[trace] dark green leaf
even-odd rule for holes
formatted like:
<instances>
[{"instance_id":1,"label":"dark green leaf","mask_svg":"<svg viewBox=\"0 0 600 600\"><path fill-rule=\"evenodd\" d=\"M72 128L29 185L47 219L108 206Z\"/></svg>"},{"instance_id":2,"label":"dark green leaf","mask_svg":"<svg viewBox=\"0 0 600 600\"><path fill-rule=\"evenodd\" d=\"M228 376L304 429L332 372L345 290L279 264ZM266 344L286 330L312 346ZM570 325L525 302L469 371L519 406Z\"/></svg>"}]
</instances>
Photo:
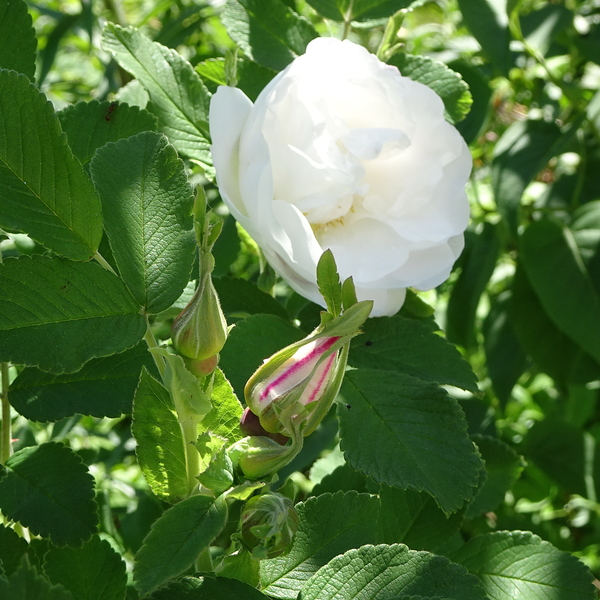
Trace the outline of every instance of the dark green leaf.
<instances>
[{"instance_id":1,"label":"dark green leaf","mask_svg":"<svg viewBox=\"0 0 600 600\"><path fill-rule=\"evenodd\" d=\"M497 438L484 435L475 435L471 437L476 444L485 462L486 478L468 507L464 518L473 518L482 514L495 510L502 502L506 493L510 490L522 472L525 465L524 459L508 445Z\"/></svg>"},{"instance_id":2,"label":"dark green leaf","mask_svg":"<svg viewBox=\"0 0 600 600\"><path fill-rule=\"evenodd\" d=\"M145 320L123 283L116 276L94 263L71 262L64 259L36 255L5 260L0 266L0 312L3 316L0 326L0 360L35 366L54 373L75 372L89 359L120 352L136 344L144 335L146 328Z\"/></svg>"},{"instance_id":3,"label":"dark green leaf","mask_svg":"<svg viewBox=\"0 0 600 600\"><path fill-rule=\"evenodd\" d=\"M136 561L134 569L134 579L136 588L142 596L152 591L169 579L178 576L191 566L203 549L208 547L212 540L219 534L227 519L227 507L224 500L215 499L205 496L192 496L170 508L155 522L142 547L136 555Z\"/></svg>"},{"instance_id":4,"label":"dark green leaf","mask_svg":"<svg viewBox=\"0 0 600 600\"><path fill-rule=\"evenodd\" d=\"M117 417L124 413L131 413L133 396L137 386L142 365L152 370L155 365L144 341L133 348L122 353L103 358L89 360L78 372L71 374L53 375L34 368L24 368L10 386L10 403L17 411L28 419L41 422L54 422L78 414L100 417Z\"/></svg>"},{"instance_id":5,"label":"dark green leaf","mask_svg":"<svg viewBox=\"0 0 600 600\"><path fill-rule=\"evenodd\" d=\"M253 315L237 323L230 333L227 341L220 355L220 365L239 398L244 398L244 387L248 379L265 359L286 346L299 340L304 336L302 332L287 321L274 315Z\"/></svg>"},{"instance_id":6,"label":"dark green leaf","mask_svg":"<svg viewBox=\"0 0 600 600\"><path fill-rule=\"evenodd\" d=\"M541 9L530 12L521 18L521 29L528 43L543 55L546 55L556 37L573 23L573 12L559 4L555 4L542 7Z\"/></svg>"},{"instance_id":7,"label":"dark green leaf","mask_svg":"<svg viewBox=\"0 0 600 600\"><path fill-rule=\"evenodd\" d=\"M318 569L336 556L350 549L377 542L377 526L379 518L379 501L376 497L351 491L332 494L323 494L296 505L299 518L299 526L291 548L285 555L260 562L260 584L262 591L271 597L285 599L296 598L303 585Z\"/></svg>"},{"instance_id":8,"label":"dark green leaf","mask_svg":"<svg viewBox=\"0 0 600 600\"><path fill-rule=\"evenodd\" d=\"M36 568L31 566L26 556L22 559L18 568L8 580L0 577L0 598L11 600L76 600L70 592L60 585L53 586L49 580L38 572Z\"/></svg>"},{"instance_id":9,"label":"dark green leaf","mask_svg":"<svg viewBox=\"0 0 600 600\"><path fill-rule=\"evenodd\" d=\"M183 436L172 399L165 387L150 375L144 367L134 399L132 431L137 443L136 452L140 467L151 489L160 498L173 504L186 496L188 492L185 450Z\"/></svg>"},{"instance_id":10,"label":"dark green leaf","mask_svg":"<svg viewBox=\"0 0 600 600\"><path fill-rule=\"evenodd\" d=\"M193 191L187 180L183 162L178 158L175 150L160 133L146 132L109 144L98 150L90 166L94 181L102 200L105 217L105 227L115 259L121 275L138 303L150 313L157 313L171 306L180 296L188 282L194 259L195 243L191 213L194 199Z\"/></svg>"},{"instance_id":11,"label":"dark green leaf","mask_svg":"<svg viewBox=\"0 0 600 600\"><path fill-rule=\"evenodd\" d=\"M107 541L95 536L81 548L51 548L45 557L44 566L44 572L54 584L61 584L73 594L77 600L124 600L127 579L125 564L119 555Z\"/></svg>"},{"instance_id":12,"label":"dark green leaf","mask_svg":"<svg viewBox=\"0 0 600 600\"><path fill-rule=\"evenodd\" d=\"M246 55L256 62L268 68L280 71L305 51L307 44L319 35L308 21L291 10L280 0L228 0L222 15L222 21L233 40L238 43Z\"/></svg>"},{"instance_id":13,"label":"dark green leaf","mask_svg":"<svg viewBox=\"0 0 600 600\"><path fill-rule=\"evenodd\" d=\"M458 531L463 519L463 510L448 516L438 507L432 496L423 492L397 489L386 486L381 486L380 496L381 502L381 509L379 525L379 541L390 544L401 542L414 550L426 550L434 552L439 548L454 534Z\"/></svg>"},{"instance_id":14,"label":"dark green leaf","mask_svg":"<svg viewBox=\"0 0 600 600\"><path fill-rule=\"evenodd\" d=\"M530 532L515 532L501 531L475 537L450 556L452 560L459 563L478 576L489 599L500 600L555 598L562 600L591 600L597 597L592 576L586 567L575 557L565 552L560 551Z\"/></svg>"},{"instance_id":15,"label":"dark green leaf","mask_svg":"<svg viewBox=\"0 0 600 600\"><path fill-rule=\"evenodd\" d=\"M159 119L160 130L164 133L179 152L198 162L205 167L209 167L212 163L209 146L208 119L208 108L210 96L199 76L185 59L175 51L150 40L136 29L130 27L126 29L109 23L103 33L103 46L123 68L132 73L149 92L153 108Z\"/></svg>"},{"instance_id":16,"label":"dark green leaf","mask_svg":"<svg viewBox=\"0 0 600 600\"><path fill-rule=\"evenodd\" d=\"M348 463L344 463L322 478L315 486L312 491L312 495L319 496L325 493L334 493L340 491L347 491L354 490L359 492L363 492L367 491L367 480L364 476L352 469Z\"/></svg>"},{"instance_id":17,"label":"dark green leaf","mask_svg":"<svg viewBox=\"0 0 600 600\"><path fill-rule=\"evenodd\" d=\"M153 131L157 129L157 120L155 116L148 112L124 103L90 101L92 102L79 102L60 111L58 115L63 131L67 134L69 145L75 155L82 164L89 162L97 149L110 142L114 142L148 130Z\"/></svg>"},{"instance_id":18,"label":"dark green leaf","mask_svg":"<svg viewBox=\"0 0 600 600\"><path fill-rule=\"evenodd\" d=\"M337 21L342 21L347 20L349 21L387 18L399 10L410 6L415 0L308 0L308 3L318 12L325 17Z\"/></svg>"},{"instance_id":19,"label":"dark green leaf","mask_svg":"<svg viewBox=\"0 0 600 600\"><path fill-rule=\"evenodd\" d=\"M25 76L12 71L0 70L0 113L2 120L0 131L0 227L23 232L57 253L75 260L88 260L96 252L102 235L102 222L100 201L89 179L65 142L58 119L48 101Z\"/></svg>"},{"instance_id":20,"label":"dark green leaf","mask_svg":"<svg viewBox=\"0 0 600 600\"><path fill-rule=\"evenodd\" d=\"M32 19L28 12L27 3L23 0L0 0L0 68L13 70L25 74L32 80L35 73L35 65L37 41L35 35L35 31L32 25Z\"/></svg>"},{"instance_id":21,"label":"dark green leaf","mask_svg":"<svg viewBox=\"0 0 600 600\"><path fill-rule=\"evenodd\" d=\"M264 595L253 587L240 581L223 577L184 577L162 587L150 596L148 600L268 600L268 597Z\"/></svg>"},{"instance_id":22,"label":"dark green leaf","mask_svg":"<svg viewBox=\"0 0 600 600\"><path fill-rule=\"evenodd\" d=\"M428 57L397 53L390 58L389 63L399 68L402 75L428 86L436 92L444 102L446 119L453 124L463 119L469 111L472 103L472 98L468 86L463 80L461 75L450 69L443 63L435 61Z\"/></svg>"},{"instance_id":23,"label":"dark green leaf","mask_svg":"<svg viewBox=\"0 0 600 600\"><path fill-rule=\"evenodd\" d=\"M467 231L465 236L466 240L466 247L461 257L462 268L460 274L453 287L447 308L446 334L449 340L466 348L472 348L476 345L475 322L477 310L481 296L495 269L500 250L500 242L497 232L497 226L486 221L481 232Z\"/></svg>"},{"instance_id":24,"label":"dark green leaf","mask_svg":"<svg viewBox=\"0 0 600 600\"><path fill-rule=\"evenodd\" d=\"M8 577L17 569L22 557L27 551L28 545L25 539L21 537L12 529L4 525L0 524L0 564L3 570L3 576Z\"/></svg>"},{"instance_id":25,"label":"dark green leaf","mask_svg":"<svg viewBox=\"0 0 600 600\"><path fill-rule=\"evenodd\" d=\"M454 512L473 496L482 464L467 434L464 416L457 402L438 387L404 374L387 371L365 370L348 371L342 389L343 399L351 408L338 404L338 416L340 423L341 446L347 460L354 469L373 478L377 482L400 488L429 492L446 513ZM368 441L358 444L354 441L359 439Z\"/></svg>"},{"instance_id":26,"label":"dark green leaf","mask_svg":"<svg viewBox=\"0 0 600 600\"><path fill-rule=\"evenodd\" d=\"M525 120L514 122L504 133L495 146L491 173L494 193L498 209L508 223L512 231L516 232L519 216L520 203L524 190L537 174L547 163L549 159L556 155L564 141L561 131L555 123L538 120ZM487 0L474 0L475 3L486 4Z\"/></svg>"},{"instance_id":27,"label":"dark green leaf","mask_svg":"<svg viewBox=\"0 0 600 600\"><path fill-rule=\"evenodd\" d=\"M546 312L558 328L600 363L600 299L593 286L570 231L554 220L544 218L531 224L522 235L520 241L521 251L520 255L529 280ZM558 289L565 291L558 293Z\"/></svg>"},{"instance_id":28,"label":"dark green leaf","mask_svg":"<svg viewBox=\"0 0 600 600\"><path fill-rule=\"evenodd\" d=\"M391 599L412 595L440 597L456 600L487 600L476 578L469 575L465 569L458 565L452 564L448 559L428 553L409 550L406 546L397 544L389 546L382 545L376 546L367 545L338 556L324 566L306 583L298 600L332 600L358 598L362 600Z\"/></svg>"},{"instance_id":29,"label":"dark green leaf","mask_svg":"<svg viewBox=\"0 0 600 600\"><path fill-rule=\"evenodd\" d=\"M36 535L50 538L55 546L71 545L76 546L89 539L94 532L98 523L97 506L94 500L94 481L79 457L70 448L58 443L51 442L37 446L31 446L18 451L9 458L5 465L6 475L0 482L0 508L5 516L20 523Z\"/></svg>"},{"instance_id":30,"label":"dark green leaf","mask_svg":"<svg viewBox=\"0 0 600 600\"><path fill-rule=\"evenodd\" d=\"M466 24L472 34L477 40L494 65L503 75L507 76L513 62L509 46L511 38L509 30L509 20L507 12L507 0L458 0L458 4Z\"/></svg>"},{"instance_id":31,"label":"dark green leaf","mask_svg":"<svg viewBox=\"0 0 600 600\"><path fill-rule=\"evenodd\" d=\"M362 328L365 333L352 339L349 362L353 367L379 369L404 373L417 377L425 381L451 385L471 391L478 391L476 378L470 366L461 356L456 348L433 330L432 326L417 320L399 316L368 319Z\"/></svg>"},{"instance_id":32,"label":"dark green leaf","mask_svg":"<svg viewBox=\"0 0 600 600\"><path fill-rule=\"evenodd\" d=\"M213 279L214 285L219 297L223 311L226 316L244 316L263 313L275 315L285 319L288 317L286 310L279 302L270 295L260 290L254 283L240 278L226 277L222 277Z\"/></svg>"}]
</instances>

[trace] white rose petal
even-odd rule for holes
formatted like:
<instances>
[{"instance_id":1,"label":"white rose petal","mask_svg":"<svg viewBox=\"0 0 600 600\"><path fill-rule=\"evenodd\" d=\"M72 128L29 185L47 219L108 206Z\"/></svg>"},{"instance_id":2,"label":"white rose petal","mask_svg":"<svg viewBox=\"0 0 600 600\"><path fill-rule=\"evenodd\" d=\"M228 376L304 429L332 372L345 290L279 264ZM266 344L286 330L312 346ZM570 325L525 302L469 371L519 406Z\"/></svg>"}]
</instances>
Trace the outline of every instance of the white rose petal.
<instances>
[{"instance_id":1,"label":"white rose petal","mask_svg":"<svg viewBox=\"0 0 600 600\"><path fill-rule=\"evenodd\" d=\"M221 87L211 100L210 123L213 158L222 197L234 215L259 245L274 268L299 293L324 306L316 284L316 265L324 249L332 249L342 278L353 277L359 299L374 300L373 316L392 315L403 305L407 286L426 291L445 281L464 245L463 233L470 217L465 187L472 165L469 149L456 129L445 121L443 101L428 87L402 76L396 68L383 63L361 46L332 38L318 38L309 44L306 51L268 84L253 105L240 90Z\"/></svg>"}]
</instances>

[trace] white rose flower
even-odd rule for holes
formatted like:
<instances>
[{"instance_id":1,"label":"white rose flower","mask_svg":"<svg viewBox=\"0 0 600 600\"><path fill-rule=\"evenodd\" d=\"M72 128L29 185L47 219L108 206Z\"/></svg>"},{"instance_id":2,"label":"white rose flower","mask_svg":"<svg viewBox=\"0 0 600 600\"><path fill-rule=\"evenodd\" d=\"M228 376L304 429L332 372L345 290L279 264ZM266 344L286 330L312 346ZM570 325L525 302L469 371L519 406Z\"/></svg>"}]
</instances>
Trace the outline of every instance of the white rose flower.
<instances>
[{"instance_id":1,"label":"white rose flower","mask_svg":"<svg viewBox=\"0 0 600 600\"><path fill-rule=\"evenodd\" d=\"M469 150L458 131L445 120L442 99L428 87L402 76L396 67L384 64L360 45L331 38L318 38L309 44L305 54L294 61L265 87L254 105L238 88L220 87L212 99L210 109L213 160L220 192L231 212L262 249L271 266L300 294L324 306L316 284L316 264L325 249L333 251L341 277L353 276L359 300L374 300L373 316L392 315L403 305L407 286L426 291L444 282L462 249L470 211L464 188L472 166Z\"/></svg>"}]
</instances>

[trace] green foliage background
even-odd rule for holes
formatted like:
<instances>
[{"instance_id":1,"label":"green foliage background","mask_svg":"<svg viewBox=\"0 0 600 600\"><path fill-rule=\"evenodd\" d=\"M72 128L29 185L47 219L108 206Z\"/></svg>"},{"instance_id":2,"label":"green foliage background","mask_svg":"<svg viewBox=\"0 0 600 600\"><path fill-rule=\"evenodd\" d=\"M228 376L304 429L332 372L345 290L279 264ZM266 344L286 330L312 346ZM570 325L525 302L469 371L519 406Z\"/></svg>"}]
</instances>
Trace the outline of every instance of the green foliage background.
<instances>
[{"instance_id":1,"label":"green foliage background","mask_svg":"<svg viewBox=\"0 0 600 600\"><path fill-rule=\"evenodd\" d=\"M580 599L596 597L586 565L597 581L600 569L600 2L593 0L232 0L226 3L185 0L54 0L35 3L0 0L0 179L0 351L5 421L12 420L15 455L0 457L0 597L76 599L169 598L401 598ZM171 321L189 301L198 272L191 213L194 185L201 184L224 230L215 247L215 286L232 331L222 352L213 403L203 430L236 441L244 383L265 357L308 334L318 323L319 308L268 277L253 241L227 216L213 181L207 124L209 95L226 82L236 47L238 85L251 99L317 35L348 36L440 93L447 113L471 147L475 166L467 188L473 212L464 250L448 282L433 291L410 296L398 316L369 320L350 348L350 365L357 369L346 378L339 402L279 479L299 503L300 528L290 553L250 567L241 560L219 561L229 547L246 491L229 507L201 496L186 497L185 447L173 403L143 339L168 340ZM165 451L176 459L157 472ZM131 193L139 181L148 195Z\"/></svg>"}]
</instances>

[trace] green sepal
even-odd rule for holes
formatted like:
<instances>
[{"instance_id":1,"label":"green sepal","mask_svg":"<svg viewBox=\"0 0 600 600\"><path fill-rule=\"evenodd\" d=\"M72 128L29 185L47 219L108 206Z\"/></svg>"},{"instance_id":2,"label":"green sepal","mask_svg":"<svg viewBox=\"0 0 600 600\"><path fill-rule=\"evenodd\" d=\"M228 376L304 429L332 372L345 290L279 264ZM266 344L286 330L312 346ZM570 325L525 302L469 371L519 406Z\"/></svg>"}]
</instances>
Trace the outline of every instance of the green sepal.
<instances>
[{"instance_id":1,"label":"green sepal","mask_svg":"<svg viewBox=\"0 0 600 600\"><path fill-rule=\"evenodd\" d=\"M345 311L358 302L355 287L352 276L345 279L342 285L342 305Z\"/></svg>"},{"instance_id":2,"label":"green sepal","mask_svg":"<svg viewBox=\"0 0 600 600\"><path fill-rule=\"evenodd\" d=\"M335 259L332 252L328 248L322 255L319 260L316 271L316 278L319 291L325 300L329 313L336 317L340 314L342 306L342 289Z\"/></svg>"}]
</instances>

